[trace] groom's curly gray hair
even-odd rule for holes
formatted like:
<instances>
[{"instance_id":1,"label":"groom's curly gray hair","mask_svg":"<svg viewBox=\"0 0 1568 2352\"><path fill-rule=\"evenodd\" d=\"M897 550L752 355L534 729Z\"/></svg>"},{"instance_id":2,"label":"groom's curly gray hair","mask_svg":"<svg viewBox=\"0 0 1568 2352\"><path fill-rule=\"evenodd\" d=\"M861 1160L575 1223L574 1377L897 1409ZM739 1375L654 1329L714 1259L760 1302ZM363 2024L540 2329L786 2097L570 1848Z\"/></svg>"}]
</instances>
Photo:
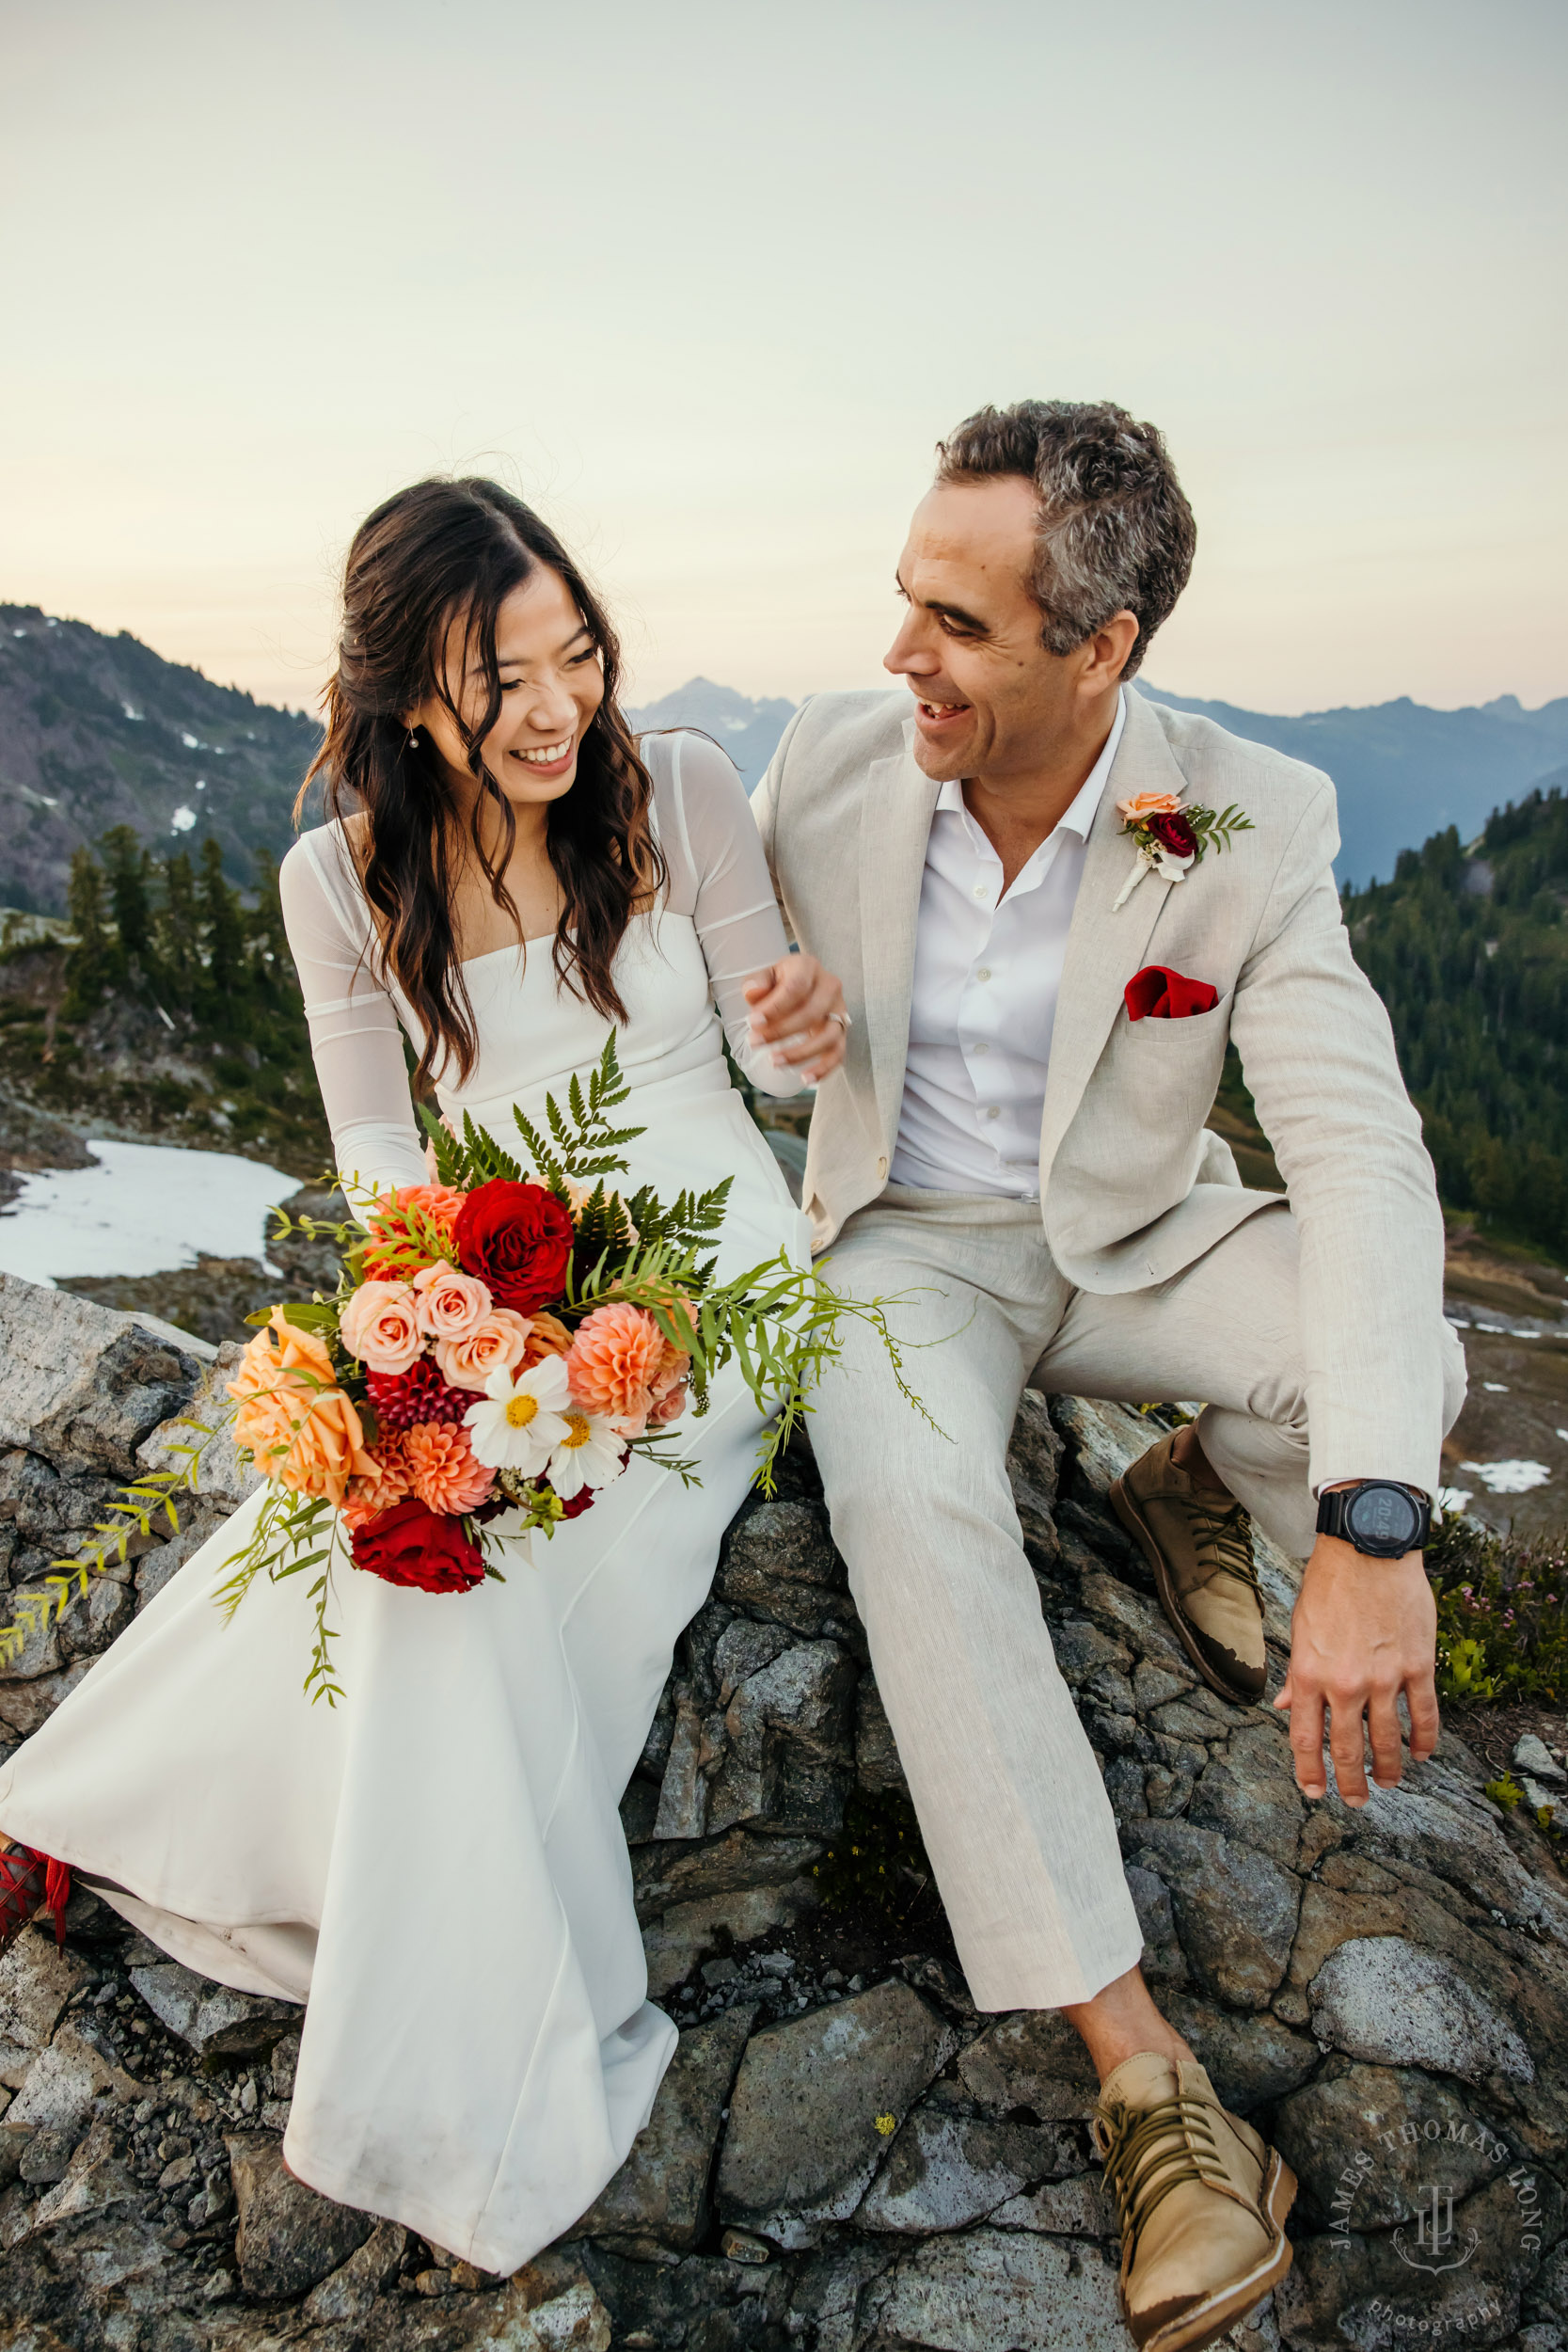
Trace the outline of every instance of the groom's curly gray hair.
<instances>
[{"instance_id":1,"label":"groom's curly gray hair","mask_svg":"<svg viewBox=\"0 0 1568 2352\"><path fill-rule=\"evenodd\" d=\"M938 448L937 481L961 483L1011 474L1030 480L1038 499L1039 516L1030 588L1045 617L1041 642L1053 655L1069 654L1120 611L1132 612L1140 626L1122 677L1137 671L1152 636L1173 609L1190 575L1196 541L1196 523L1160 432L1114 404L1025 401L1002 409L988 405L964 421Z\"/></svg>"}]
</instances>

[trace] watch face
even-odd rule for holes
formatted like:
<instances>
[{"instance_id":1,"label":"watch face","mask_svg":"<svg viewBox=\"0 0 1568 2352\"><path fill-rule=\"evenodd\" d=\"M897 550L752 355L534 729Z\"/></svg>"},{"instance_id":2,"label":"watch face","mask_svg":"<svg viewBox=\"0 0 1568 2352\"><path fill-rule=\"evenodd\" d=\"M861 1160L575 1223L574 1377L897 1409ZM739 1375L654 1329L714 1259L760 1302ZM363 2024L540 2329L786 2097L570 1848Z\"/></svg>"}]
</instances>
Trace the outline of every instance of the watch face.
<instances>
[{"instance_id":1,"label":"watch face","mask_svg":"<svg viewBox=\"0 0 1568 2352\"><path fill-rule=\"evenodd\" d=\"M1414 1548L1420 1525L1419 1514L1413 1498L1398 1486L1377 1484L1355 1492L1346 1512L1347 1530L1353 1542L1375 1546L1378 1550L1400 1554Z\"/></svg>"}]
</instances>

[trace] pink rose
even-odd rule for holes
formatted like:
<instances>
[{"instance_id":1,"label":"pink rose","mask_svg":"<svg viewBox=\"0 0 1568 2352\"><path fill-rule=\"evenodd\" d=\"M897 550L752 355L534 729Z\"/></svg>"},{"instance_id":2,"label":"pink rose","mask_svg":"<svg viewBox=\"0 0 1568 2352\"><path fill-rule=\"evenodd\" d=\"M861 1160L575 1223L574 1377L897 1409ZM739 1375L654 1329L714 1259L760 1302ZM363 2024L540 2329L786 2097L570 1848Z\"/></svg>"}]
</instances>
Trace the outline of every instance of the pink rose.
<instances>
[{"instance_id":1,"label":"pink rose","mask_svg":"<svg viewBox=\"0 0 1568 2352\"><path fill-rule=\"evenodd\" d=\"M412 1287L418 1295L417 1311L420 1329L434 1340L459 1340L471 1334L492 1309L492 1295L484 1281L442 1261L422 1268L412 1277Z\"/></svg>"},{"instance_id":2,"label":"pink rose","mask_svg":"<svg viewBox=\"0 0 1568 2352\"><path fill-rule=\"evenodd\" d=\"M504 1307L492 1307L472 1328L461 1336L436 1339L433 1352L442 1378L453 1389L483 1392L489 1375L501 1369L510 1370L523 1362L533 1332L530 1317Z\"/></svg>"},{"instance_id":3,"label":"pink rose","mask_svg":"<svg viewBox=\"0 0 1568 2352\"><path fill-rule=\"evenodd\" d=\"M391 1375L405 1371L421 1352L423 1344L413 1287L403 1281L372 1280L363 1283L349 1298L339 1320L342 1345L372 1371Z\"/></svg>"}]
</instances>

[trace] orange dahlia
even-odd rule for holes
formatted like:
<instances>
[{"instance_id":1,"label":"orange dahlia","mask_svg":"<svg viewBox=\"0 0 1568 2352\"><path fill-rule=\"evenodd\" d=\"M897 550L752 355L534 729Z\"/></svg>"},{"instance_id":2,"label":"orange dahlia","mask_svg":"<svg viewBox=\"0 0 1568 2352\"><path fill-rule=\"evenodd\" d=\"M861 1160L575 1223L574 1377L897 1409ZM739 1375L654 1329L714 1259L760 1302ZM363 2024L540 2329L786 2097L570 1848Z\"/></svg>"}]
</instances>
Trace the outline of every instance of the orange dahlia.
<instances>
[{"instance_id":1,"label":"orange dahlia","mask_svg":"<svg viewBox=\"0 0 1568 2352\"><path fill-rule=\"evenodd\" d=\"M689 1358L668 1343L650 1312L621 1301L594 1310L579 1327L565 1364L573 1398L588 1413L609 1417L623 1437L641 1437L653 1405L674 1389L689 1369Z\"/></svg>"},{"instance_id":2,"label":"orange dahlia","mask_svg":"<svg viewBox=\"0 0 1568 2352\"><path fill-rule=\"evenodd\" d=\"M416 1423L404 1435L403 1448L409 1486L414 1495L433 1511L455 1518L474 1508L489 1495L494 1482L494 1471L475 1459L467 1430L443 1423Z\"/></svg>"}]
</instances>

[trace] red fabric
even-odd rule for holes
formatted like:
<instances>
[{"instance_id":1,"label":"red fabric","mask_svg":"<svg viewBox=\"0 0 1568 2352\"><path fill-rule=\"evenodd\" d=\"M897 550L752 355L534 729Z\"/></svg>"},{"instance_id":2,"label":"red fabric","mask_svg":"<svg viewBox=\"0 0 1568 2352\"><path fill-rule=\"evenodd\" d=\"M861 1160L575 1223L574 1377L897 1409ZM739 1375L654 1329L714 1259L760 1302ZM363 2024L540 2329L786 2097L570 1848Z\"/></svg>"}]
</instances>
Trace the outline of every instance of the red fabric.
<instances>
[{"instance_id":1,"label":"red fabric","mask_svg":"<svg viewBox=\"0 0 1568 2352\"><path fill-rule=\"evenodd\" d=\"M1135 1022L1146 1017L1182 1018L1207 1012L1218 1005L1218 992L1208 982L1193 979L1168 967L1152 966L1142 969L1127 985L1124 995L1130 1020Z\"/></svg>"},{"instance_id":2,"label":"red fabric","mask_svg":"<svg viewBox=\"0 0 1568 2352\"><path fill-rule=\"evenodd\" d=\"M47 1862L44 1909L54 1917L57 1945L64 1945L64 1915L71 1893L71 1867L49 1857Z\"/></svg>"}]
</instances>

